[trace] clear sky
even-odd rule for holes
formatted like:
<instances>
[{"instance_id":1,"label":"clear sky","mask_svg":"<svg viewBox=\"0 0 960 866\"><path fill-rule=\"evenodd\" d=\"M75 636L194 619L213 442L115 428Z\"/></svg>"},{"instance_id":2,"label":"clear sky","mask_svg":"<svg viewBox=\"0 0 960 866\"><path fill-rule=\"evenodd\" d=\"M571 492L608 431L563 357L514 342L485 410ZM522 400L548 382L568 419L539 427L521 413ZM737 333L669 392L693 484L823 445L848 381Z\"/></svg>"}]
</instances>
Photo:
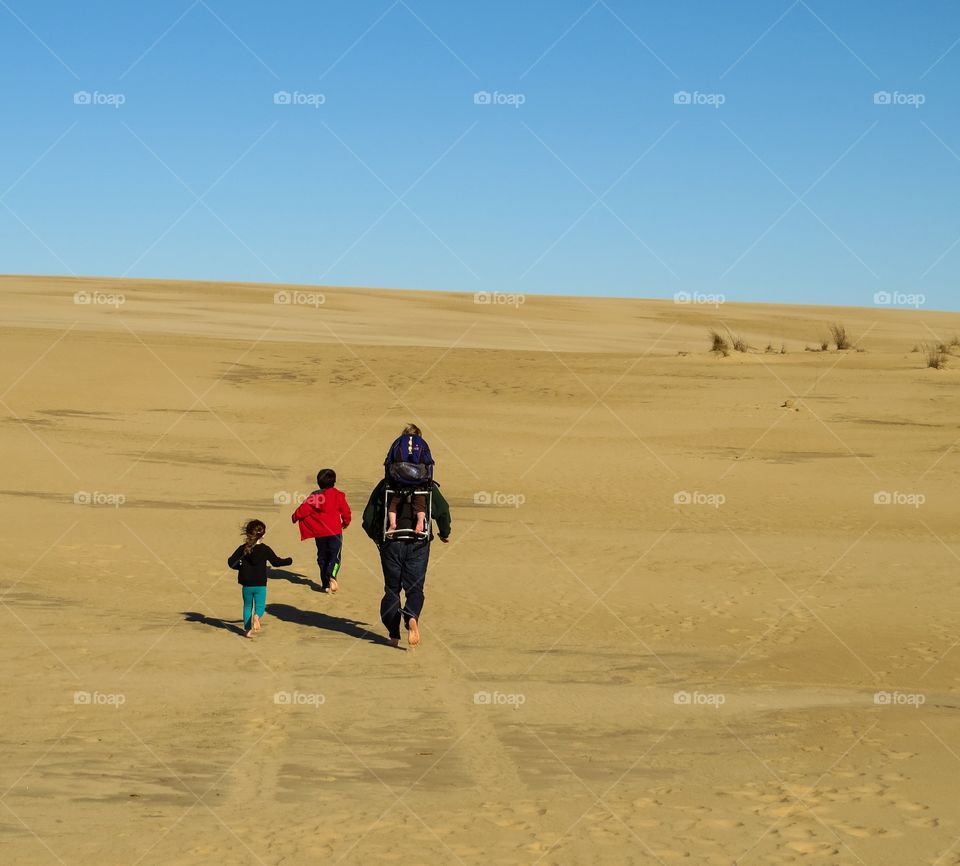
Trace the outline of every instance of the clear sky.
<instances>
[{"instance_id":1,"label":"clear sky","mask_svg":"<svg viewBox=\"0 0 960 866\"><path fill-rule=\"evenodd\" d=\"M209 0L0 0L0 73L3 83L3 134L0 140L0 271L620 296L669 297L678 292L723 294L727 299L870 305L878 293L921 296L927 308L959 309L960 231L960 4L952 0L924 2L791 0L745 2L590 0L348 0L340 2Z\"/></svg>"}]
</instances>

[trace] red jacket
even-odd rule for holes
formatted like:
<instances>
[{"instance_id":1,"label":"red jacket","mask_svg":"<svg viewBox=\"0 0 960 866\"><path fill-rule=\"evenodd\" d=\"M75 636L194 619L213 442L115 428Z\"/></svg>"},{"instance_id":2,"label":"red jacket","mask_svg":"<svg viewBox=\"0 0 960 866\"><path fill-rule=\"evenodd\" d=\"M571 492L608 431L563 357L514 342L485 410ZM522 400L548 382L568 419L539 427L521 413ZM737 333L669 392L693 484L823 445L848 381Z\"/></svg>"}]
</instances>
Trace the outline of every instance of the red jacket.
<instances>
[{"instance_id":1,"label":"red jacket","mask_svg":"<svg viewBox=\"0 0 960 866\"><path fill-rule=\"evenodd\" d=\"M292 522L299 523L301 540L338 535L351 523L351 512L344 493L335 487L321 491L316 491L304 500L292 515Z\"/></svg>"}]
</instances>

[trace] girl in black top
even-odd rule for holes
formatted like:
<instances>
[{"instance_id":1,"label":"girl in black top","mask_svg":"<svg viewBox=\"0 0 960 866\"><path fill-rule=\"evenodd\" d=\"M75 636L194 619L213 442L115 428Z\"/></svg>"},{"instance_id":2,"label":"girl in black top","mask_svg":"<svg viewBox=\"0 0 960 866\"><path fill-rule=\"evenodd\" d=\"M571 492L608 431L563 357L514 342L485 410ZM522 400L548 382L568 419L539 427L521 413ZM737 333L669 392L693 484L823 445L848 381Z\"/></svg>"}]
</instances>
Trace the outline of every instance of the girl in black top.
<instances>
[{"instance_id":1,"label":"girl in black top","mask_svg":"<svg viewBox=\"0 0 960 866\"><path fill-rule=\"evenodd\" d=\"M241 585L243 599L244 637L251 638L252 632L261 630L260 618L264 615L267 579L266 566L268 562L274 566L287 566L293 563L292 558L281 558L267 545L261 542L267 528L263 522L255 519L248 522L242 530L246 540L228 557L228 566L238 571L238 581Z\"/></svg>"}]
</instances>

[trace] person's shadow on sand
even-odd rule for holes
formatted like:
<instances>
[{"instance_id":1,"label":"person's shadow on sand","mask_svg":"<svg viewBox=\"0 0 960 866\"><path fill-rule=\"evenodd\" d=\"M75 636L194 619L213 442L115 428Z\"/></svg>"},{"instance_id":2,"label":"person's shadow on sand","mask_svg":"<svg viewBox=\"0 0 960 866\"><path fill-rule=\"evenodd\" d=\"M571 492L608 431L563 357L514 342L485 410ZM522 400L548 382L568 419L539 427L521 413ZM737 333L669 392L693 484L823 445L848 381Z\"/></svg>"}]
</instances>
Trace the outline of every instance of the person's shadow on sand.
<instances>
[{"instance_id":1,"label":"person's shadow on sand","mask_svg":"<svg viewBox=\"0 0 960 866\"><path fill-rule=\"evenodd\" d=\"M280 579L285 580L293 584L307 586L314 592L325 593L322 585L310 579L299 573L287 571L282 569L270 569L267 573L268 579Z\"/></svg>"},{"instance_id":2,"label":"person's shadow on sand","mask_svg":"<svg viewBox=\"0 0 960 866\"><path fill-rule=\"evenodd\" d=\"M220 618L210 617L198 612L182 612L186 622L198 622L213 627L225 630L239 635L243 635L242 620L225 620Z\"/></svg>"},{"instance_id":3,"label":"person's shadow on sand","mask_svg":"<svg viewBox=\"0 0 960 866\"><path fill-rule=\"evenodd\" d=\"M266 605L266 613L279 620L318 628L343 634L359 639L367 640L375 644L394 647L387 638L364 628L365 622L330 615L320 611L302 610L294 606L280 603L271 603Z\"/></svg>"}]
</instances>

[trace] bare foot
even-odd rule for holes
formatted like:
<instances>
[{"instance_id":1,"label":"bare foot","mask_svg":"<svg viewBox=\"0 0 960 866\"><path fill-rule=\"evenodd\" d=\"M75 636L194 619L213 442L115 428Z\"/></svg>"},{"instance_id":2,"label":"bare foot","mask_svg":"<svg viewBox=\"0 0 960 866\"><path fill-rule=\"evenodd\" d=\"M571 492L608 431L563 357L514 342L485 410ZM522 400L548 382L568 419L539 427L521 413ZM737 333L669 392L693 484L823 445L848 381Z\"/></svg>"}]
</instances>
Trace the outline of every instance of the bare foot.
<instances>
[{"instance_id":1,"label":"bare foot","mask_svg":"<svg viewBox=\"0 0 960 866\"><path fill-rule=\"evenodd\" d=\"M252 639L252 631L253 630L249 629L243 632L242 636L245 638Z\"/></svg>"},{"instance_id":2,"label":"bare foot","mask_svg":"<svg viewBox=\"0 0 960 866\"><path fill-rule=\"evenodd\" d=\"M261 631L261 623L258 615L254 615L252 619L253 627L253 631Z\"/></svg>"},{"instance_id":3,"label":"bare foot","mask_svg":"<svg viewBox=\"0 0 960 866\"><path fill-rule=\"evenodd\" d=\"M408 625L408 642L411 647L415 647L419 645L421 641L421 637L418 626L417 620L414 618L410 618Z\"/></svg>"},{"instance_id":4,"label":"bare foot","mask_svg":"<svg viewBox=\"0 0 960 866\"><path fill-rule=\"evenodd\" d=\"M400 638L389 638L389 642L391 646L395 648L399 648L400 644Z\"/></svg>"},{"instance_id":5,"label":"bare foot","mask_svg":"<svg viewBox=\"0 0 960 866\"><path fill-rule=\"evenodd\" d=\"M328 586L329 592L333 593L337 593L339 588L336 579L331 578Z\"/></svg>"}]
</instances>

